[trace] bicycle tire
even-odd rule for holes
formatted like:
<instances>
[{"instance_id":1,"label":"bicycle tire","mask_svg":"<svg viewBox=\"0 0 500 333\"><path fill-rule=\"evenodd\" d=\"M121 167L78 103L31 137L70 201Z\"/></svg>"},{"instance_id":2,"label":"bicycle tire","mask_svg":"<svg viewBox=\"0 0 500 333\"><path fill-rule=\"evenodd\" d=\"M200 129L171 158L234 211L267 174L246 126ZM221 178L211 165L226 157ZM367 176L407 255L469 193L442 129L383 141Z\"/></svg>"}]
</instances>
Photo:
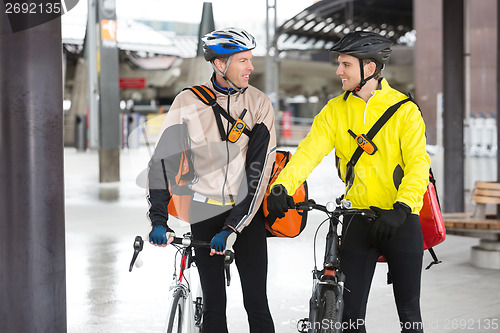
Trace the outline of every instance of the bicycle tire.
<instances>
[{"instance_id":1,"label":"bicycle tire","mask_svg":"<svg viewBox=\"0 0 500 333\"><path fill-rule=\"evenodd\" d=\"M172 304L168 318L168 321L166 326L165 333L183 333L182 320L182 315L183 317L185 303L184 292L182 289L177 289L174 293L172 299Z\"/></svg>"},{"instance_id":2,"label":"bicycle tire","mask_svg":"<svg viewBox=\"0 0 500 333\"><path fill-rule=\"evenodd\" d=\"M333 289L329 288L325 288L322 293L320 299L320 303L318 309L318 324L316 324L318 329L313 329L313 332L324 333L331 333L340 332L341 330L339 329L342 323L337 323L335 319L337 311L337 297Z\"/></svg>"}]
</instances>

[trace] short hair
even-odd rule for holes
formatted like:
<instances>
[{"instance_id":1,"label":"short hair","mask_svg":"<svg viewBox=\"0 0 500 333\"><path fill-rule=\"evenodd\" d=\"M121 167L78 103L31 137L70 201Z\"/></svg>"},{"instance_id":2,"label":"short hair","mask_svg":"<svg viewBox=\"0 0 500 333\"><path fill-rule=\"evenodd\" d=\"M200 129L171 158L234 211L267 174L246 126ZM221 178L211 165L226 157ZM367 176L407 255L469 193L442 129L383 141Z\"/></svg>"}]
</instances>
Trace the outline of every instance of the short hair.
<instances>
[{"instance_id":1,"label":"short hair","mask_svg":"<svg viewBox=\"0 0 500 333\"><path fill-rule=\"evenodd\" d=\"M374 77L373 78L377 80L380 79L381 75L382 75L382 71L384 67L384 65L379 63L373 59L363 59L363 65L366 65L370 63L370 62L374 62L376 66L376 73Z\"/></svg>"}]
</instances>

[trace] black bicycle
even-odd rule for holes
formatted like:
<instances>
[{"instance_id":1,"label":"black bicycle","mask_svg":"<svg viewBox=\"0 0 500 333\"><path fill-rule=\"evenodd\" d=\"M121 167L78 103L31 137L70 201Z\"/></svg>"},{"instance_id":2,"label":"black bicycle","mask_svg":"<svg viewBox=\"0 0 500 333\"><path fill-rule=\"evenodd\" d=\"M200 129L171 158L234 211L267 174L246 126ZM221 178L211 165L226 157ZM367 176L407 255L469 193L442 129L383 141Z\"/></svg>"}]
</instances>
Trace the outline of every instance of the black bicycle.
<instances>
[{"instance_id":1,"label":"black bicycle","mask_svg":"<svg viewBox=\"0 0 500 333\"><path fill-rule=\"evenodd\" d=\"M372 211L368 209L351 209L352 205L350 201L339 198L334 202L330 202L325 205L316 204L313 199L304 202L296 203L296 209L299 211L319 210L327 214L328 218L323 221L317 228L314 238L314 259L313 280L313 290L309 306L309 317L299 320L297 326L298 331L302 333L335 333L342 332L343 324L342 320L343 308L343 299L345 276L340 269L340 260L339 255L341 248L342 235L338 230L339 225L343 223L348 223L353 216L358 215L364 216L368 218L375 218L376 214ZM326 238L325 252L323 266L321 269L317 269L316 250L316 243L319 230L325 222L329 222L328 232Z\"/></svg>"}]
</instances>

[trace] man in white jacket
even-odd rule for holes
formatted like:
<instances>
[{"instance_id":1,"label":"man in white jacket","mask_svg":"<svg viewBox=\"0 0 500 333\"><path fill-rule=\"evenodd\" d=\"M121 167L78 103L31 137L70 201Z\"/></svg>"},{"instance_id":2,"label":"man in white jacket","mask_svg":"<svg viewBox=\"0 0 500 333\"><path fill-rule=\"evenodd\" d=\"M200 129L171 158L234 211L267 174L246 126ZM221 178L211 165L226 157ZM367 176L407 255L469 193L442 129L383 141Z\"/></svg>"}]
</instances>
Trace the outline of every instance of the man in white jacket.
<instances>
[{"instance_id":1,"label":"man in white jacket","mask_svg":"<svg viewBox=\"0 0 500 333\"><path fill-rule=\"evenodd\" d=\"M202 86L192 87L178 94L167 114L162 129L162 133L149 166L148 199L150 206L148 213L152 226L150 243L163 247L171 242L174 232L167 224L169 214L166 207L177 193L189 198L189 212L182 212L183 218L189 222L194 239L210 241L211 249L196 248L196 256L204 297L203 332L227 333L225 285L222 254L234 241L235 259L241 281L245 308L247 312L251 332L274 333L274 326L268 306L266 289L267 273L267 252L266 233L261 205L265 194L275 156L276 140L274 124L274 112L269 97L249 84L249 78L254 68L252 64L252 50L256 45L253 36L241 29L229 28L212 32L203 37L205 59L211 63L215 74Z\"/></svg>"}]
</instances>

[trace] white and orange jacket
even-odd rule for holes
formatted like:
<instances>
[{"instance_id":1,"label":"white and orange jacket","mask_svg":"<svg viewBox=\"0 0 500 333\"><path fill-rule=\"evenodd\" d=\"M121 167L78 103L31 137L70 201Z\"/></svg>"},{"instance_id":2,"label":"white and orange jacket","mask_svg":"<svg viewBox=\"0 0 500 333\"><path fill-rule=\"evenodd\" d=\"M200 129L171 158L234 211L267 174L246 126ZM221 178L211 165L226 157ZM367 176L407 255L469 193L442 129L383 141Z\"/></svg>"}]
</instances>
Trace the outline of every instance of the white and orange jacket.
<instances>
[{"instance_id":1,"label":"white and orange jacket","mask_svg":"<svg viewBox=\"0 0 500 333\"><path fill-rule=\"evenodd\" d=\"M190 173L187 187L192 191L195 198L206 198L206 202L215 202L223 205L234 203L230 214L225 223L240 232L248 225L261 206L267 187L275 158L276 138L274 121L275 115L271 102L265 94L251 85L241 93L231 92L215 87L211 80L203 84L216 93L217 103L235 119L239 117L244 109L248 109L243 119L251 133L250 137L244 134L234 143L222 140L212 107L203 103L192 91L185 90L178 94L166 115L156 147L154 155L149 165L148 198L150 206L148 215L152 224L166 225L168 218L167 207L171 194L165 183L165 177L172 184L172 178L177 174L179 167L178 158L187 141L190 152L189 161L194 173ZM232 126L224 117L220 117L226 133Z\"/></svg>"}]
</instances>

